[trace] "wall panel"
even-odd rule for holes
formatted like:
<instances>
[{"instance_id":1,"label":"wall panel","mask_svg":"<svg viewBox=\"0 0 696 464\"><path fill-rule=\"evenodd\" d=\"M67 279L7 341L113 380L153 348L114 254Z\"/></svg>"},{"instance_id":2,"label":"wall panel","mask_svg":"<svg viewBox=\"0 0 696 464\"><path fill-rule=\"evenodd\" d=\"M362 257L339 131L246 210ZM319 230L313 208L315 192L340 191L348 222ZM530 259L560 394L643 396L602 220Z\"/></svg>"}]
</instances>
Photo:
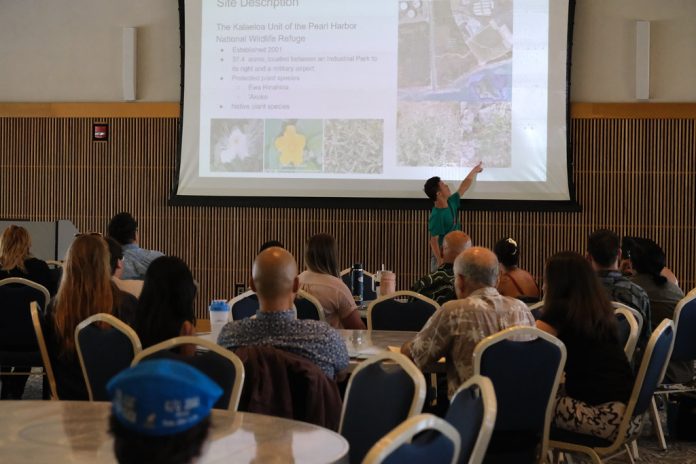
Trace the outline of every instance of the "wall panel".
<instances>
[{"instance_id":1,"label":"wall panel","mask_svg":"<svg viewBox=\"0 0 696 464\"><path fill-rule=\"evenodd\" d=\"M104 231L109 218L118 211L130 211L140 223L141 245L183 257L202 286L197 309L203 317L207 300L232 296L235 282L246 282L255 251L264 240L280 239L301 261L305 237L321 231L337 236L342 267L361 261L367 269L377 269L382 263L398 272L398 286L404 288L428 269L427 224L428 210L401 211L341 210L298 208L174 207L166 205L174 174L178 118L163 114L160 105L153 116L118 115L97 120L110 123L110 142L91 142L91 126L97 119L71 114L60 117L25 115L26 105L22 105L23 117L7 116L8 105L2 106L0 121L0 217L33 220L71 219L80 230ZM695 234L696 118L692 109L680 107L672 117L668 108L661 107L659 119L645 119L643 106L640 118L631 118L626 105L621 105L621 115L613 117L600 107L601 116L593 116L596 106L574 109L571 126L577 195L583 210L579 213L507 212L461 212L464 227L478 245L492 246L497 239L512 235L522 246L521 265L540 277L545 258L557 251L569 249L584 252L587 234L598 227L609 227L620 234L645 236L655 239L668 253L668 264L680 279L682 288L689 289L696 285Z\"/></svg>"}]
</instances>

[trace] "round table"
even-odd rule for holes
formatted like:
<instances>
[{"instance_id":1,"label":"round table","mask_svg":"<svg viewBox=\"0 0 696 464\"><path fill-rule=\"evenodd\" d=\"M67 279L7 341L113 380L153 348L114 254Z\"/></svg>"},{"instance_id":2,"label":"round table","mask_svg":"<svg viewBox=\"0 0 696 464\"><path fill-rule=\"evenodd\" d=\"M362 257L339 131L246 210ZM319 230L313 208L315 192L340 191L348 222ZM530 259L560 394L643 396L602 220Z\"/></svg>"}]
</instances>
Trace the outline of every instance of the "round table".
<instances>
[{"instance_id":1,"label":"round table","mask_svg":"<svg viewBox=\"0 0 696 464\"><path fill-rule=\"evenodd\" d=\"M112 450L113 442L108 432L108 420L111 404L103 402L41 401L1 401L0 406L0 454L2 462L29 462L33 464L50 463L116 463ZM211 432L200 463L292 463L318 463L347 462L349 445L342 436L325 428L302 422L250 413L214 410Z\"/></svg>"}]
</instances>

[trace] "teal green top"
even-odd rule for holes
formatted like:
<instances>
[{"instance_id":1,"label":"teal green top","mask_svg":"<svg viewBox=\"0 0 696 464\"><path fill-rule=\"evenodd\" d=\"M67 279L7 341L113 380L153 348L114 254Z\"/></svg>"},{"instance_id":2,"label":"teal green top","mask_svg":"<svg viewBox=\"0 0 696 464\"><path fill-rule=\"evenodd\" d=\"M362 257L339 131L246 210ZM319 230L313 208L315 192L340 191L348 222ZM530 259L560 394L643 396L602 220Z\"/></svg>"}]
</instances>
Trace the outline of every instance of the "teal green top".
<instances>
[{"instance_id":1,"label":"teal green top","mask_svg":"<svg viewBox=\"0 0 696 464\"><path fill-rule=\"evenodd\" d=\"M447 207L439 208L433 206L430 216L428 225L430 236L438 236L438 240L439 246L441 246L445 235L450 232L456 230L461 230L461 225L458 221L458 211L460 204L460 197L458 191L450 196L447 201Z\"/></svg>"}]
</instances>

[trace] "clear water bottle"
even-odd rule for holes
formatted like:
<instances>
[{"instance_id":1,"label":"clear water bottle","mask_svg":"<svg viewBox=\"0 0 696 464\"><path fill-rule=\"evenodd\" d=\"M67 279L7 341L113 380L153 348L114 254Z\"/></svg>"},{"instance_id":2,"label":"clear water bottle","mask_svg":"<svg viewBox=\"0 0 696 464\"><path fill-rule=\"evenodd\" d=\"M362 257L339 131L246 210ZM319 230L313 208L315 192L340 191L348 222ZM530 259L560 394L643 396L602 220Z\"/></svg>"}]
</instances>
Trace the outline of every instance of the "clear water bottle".
<instances>
[{"instance_id":1,"label":"clear water bottle","mask_svg":"<svg viewBox=\"0 0 696 464\"><path fill-rule=\"evenodd\" d=\"M357 306L361 305L363 301L363 271L362 264L358 263L352 266L351 275L351 291Z\"/></svg>"}]
</instances>

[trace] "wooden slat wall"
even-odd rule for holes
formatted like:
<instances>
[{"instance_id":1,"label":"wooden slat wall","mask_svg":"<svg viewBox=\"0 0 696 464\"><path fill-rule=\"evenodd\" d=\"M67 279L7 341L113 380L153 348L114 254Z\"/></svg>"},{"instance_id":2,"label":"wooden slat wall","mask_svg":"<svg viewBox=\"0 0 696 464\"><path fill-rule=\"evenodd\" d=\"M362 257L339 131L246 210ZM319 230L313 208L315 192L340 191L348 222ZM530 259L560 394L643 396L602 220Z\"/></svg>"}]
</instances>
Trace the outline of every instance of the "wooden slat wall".
<instances>
[{"instance_id":1,"label":"wooden slat wall","mask_svg":"<svg viewBox=\"0 0 696 464\"><path fill-rule=\"evenodd\" d=\"M383 263L397 272L399 287L406 287L428 268L427 227L428 210L402 211L197 207L173 207L166 205L174 172L178 120L174 117L117 117L103 118L59 116L43 117L0 117L0 218L32 220L71 219L80 230L104 231L109 218L118 211L130 211L140 222L141 245L183 257L202 286L197 308L200 316L205 316L205 306L211 298L232 297L235 282L247 282L255 250L266 239L281 239L302 264L303 241L314 232L329 232L337 237L341 262L346 267L355 261L363 263L366 269L376 269ZM542 273L545 258L557 251L569 249L584 252L587 234L598 227L608 227L620 234L651 237L665 248L671 266L685 291L696 285L695 233L696 117L686 117L680 113L677 118L647 119L577 116L572 121L577 197L583 209L582 213L505 212L462 212L462 220L476 244L491 246L499 238L512 235L522 246L521 264L539 277ZM91 142L91 124L97 120L110 123L110 142Z\"/></svg>"}]
</instances>

